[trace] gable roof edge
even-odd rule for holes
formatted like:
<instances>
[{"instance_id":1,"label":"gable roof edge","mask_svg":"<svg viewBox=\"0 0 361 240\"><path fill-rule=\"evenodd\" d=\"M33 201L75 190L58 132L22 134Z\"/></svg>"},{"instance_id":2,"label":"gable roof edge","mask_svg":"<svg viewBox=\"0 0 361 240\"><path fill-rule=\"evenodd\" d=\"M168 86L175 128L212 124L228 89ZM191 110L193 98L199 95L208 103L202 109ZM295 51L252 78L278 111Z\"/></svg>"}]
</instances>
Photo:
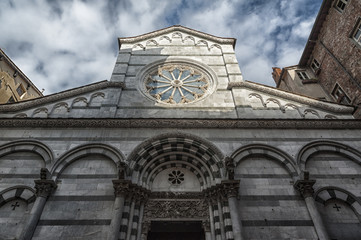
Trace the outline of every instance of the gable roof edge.
<instances>
[{"instance_id":1,"label":"gable roof edge","mask_svg":"<svg viewBox=\"0 0 361 240\"><path fill-rule=\"evenodd\" d=\"M152 38L169 33L173 31L179 31L194 35L195 36L207 39L215 42L221 44L231 44L235 49L236 39L234 38L225 38L219 37L199 31L179 25L174 25L169 27L158 30L144 34L136 36L130 37L118 38L119 50L123 42L124 43L134 43L148 39Z\"/></svg>"}]
</instances>

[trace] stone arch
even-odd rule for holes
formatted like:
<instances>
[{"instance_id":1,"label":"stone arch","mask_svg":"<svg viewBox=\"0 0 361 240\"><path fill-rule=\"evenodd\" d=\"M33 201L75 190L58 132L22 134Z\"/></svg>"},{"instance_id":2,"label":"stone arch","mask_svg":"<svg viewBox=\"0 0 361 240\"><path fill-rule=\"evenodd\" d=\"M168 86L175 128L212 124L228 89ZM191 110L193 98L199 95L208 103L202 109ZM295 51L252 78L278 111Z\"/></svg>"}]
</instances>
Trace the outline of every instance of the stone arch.
<instances>
[{"instance_id":1,"label":"stone arch","mask_svg":"<svg viewBox=\"0 0 361 240\"><path fill-rule=\"evenodd\" d=\"M28 204L34 202L36 198L35 191L30 187L22 185L18 185L16 186L10 187L0 192L0 207L11 201L16 199L20 199L24 201Z\"/></svg>"},{"instance_id":2,"label":"stone arch","mask_svg":"<svg viewBox=\"0 0 361 240\"><path fill-rule=\"evenodd\" d=\"M323 205L328 201L332 199L337 199L342 201L348 204L359 217L360 219L361 217L361 202L356 196L349 192L341 188L333 186L329 186L327 187L323 187L317 190L314 195L315 200Z\"/></svg>"},{"instance_id":3,"label":"stone arch","mask_svg":"<svg viewBox=\"0 0 361 240\"><path fill-rule=\"evenodd\" d=\"M353 148L344 144L339 143L331 141L315 141L317 142L312 142L304 146L300 151L297 157L297 163L300 167L301 170L305 170L306 166L306 163L309 158L316 153L329 152L337 153L342 155L357 163L357 164L361 165L361 153Z\"/></svg>"},{"instance_id":4,"label":"stone arch","mask_svg":"<svg viewBox=\"0 0 361 240\"><path fill-rule=\"evenodd\" d=\"M314 196L325 225L327 231L331 239L360 239L356 236L361 236L361 201L355 196L351 193L344 189L333 186L327 186L319 189L315 192Z\"/></svg>"},{"instance_id":5,"label":"stone arch","mask_svg":"<svg viewBox=\"0 0 361 240\"><path fill-rule=\"evenodd\" d=\"M252 145L247 145L240 148L234 152L231 156L236 166L243 160L251 156L264 156L269 158L281 164L293 178L295 178L299 175L299 171L297 167L293 162L291 157L286 153L274 147L263 144L250 144Z\"/></svg>"},{"instance_id":6,"label":"stone arch","mask_svg":"<svg viewBox=\"0 0 361 240\"><path fill-rule=\"evenodd\" d=\"M93 143L91 144L87 144L76 147L62 155L57 162L53 167L51 171L54 179L57 179L64 169L72 163L78 159L91 155L95 154L104 156L108 158L114 162L115 166L118 166L119 163L124 161L124 157L123 154L113 147L105 144L97 143Z\"/></svg>"},{"instance_id":7,"label":"stone arch","mask_svg":"<svg viewBox=\"0 0 361 240\"><path fill-rule=\"evenodd\" d=\"M132 181L146 187L150 180L154 178L156 172L162 170L157 170L159 167L164 168L183 164L183 167L188 169L193 172L204 186L210 186L218 183L225 178L222 160L224 157L220 150L212 143L202 138L190 134L176 133L167 133L150 138L137 146L129 156L128 159Z\"/></svg>"},{"instance_id":8,"label":"stone arch","mask_svg":"<svg viewBox=\"0 0 361 240\"><path fill-rule=\"evenodd\" d=\"M8 154L18 152L32 152L37 154L41 156L44 161L46 166L48 167L53 161L53 154L50 148L44 144L39 141L33 140L20 140L18 141L14 141L0 146L0 157L1 157Z\"/></svg>"}]
</instances>

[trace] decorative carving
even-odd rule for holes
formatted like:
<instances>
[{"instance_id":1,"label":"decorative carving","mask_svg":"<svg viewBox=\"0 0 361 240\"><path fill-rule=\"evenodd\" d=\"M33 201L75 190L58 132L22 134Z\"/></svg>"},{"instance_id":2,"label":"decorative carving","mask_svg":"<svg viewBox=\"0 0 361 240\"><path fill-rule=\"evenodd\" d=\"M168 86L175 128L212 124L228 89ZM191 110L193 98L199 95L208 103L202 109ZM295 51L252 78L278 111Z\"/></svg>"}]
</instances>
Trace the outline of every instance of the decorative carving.
<instances>
[{"instance_id":1,"label":"decorative carving","mask_svg":"<svg viewBox=\"0 0 361 240\"><path fill-rule=\"evenodd\" d=\"M287 103L286 105L285 103L284 109L291 108L292 108L298 111L298 112L302 118L304 118L304 114L300 111L299 107L293 104Z\"/></svg>"},{"instance_id":2,"label":"decorative carving","mask_svg":"<svg viewBox=\"0 0 361 240\"><path fill-rule=\"evenodd\" d=\"M59 93L35 99L33 99L30 101L23 102L19 102L15 104L7 105L1 105L0 107L0 111L4 113L5 112L12 112L30 108L31 107L33 107L44 104L48 104L54 102L64 99L76 96L82 94L101 89L109 87L118 88L125 88L125 84L122 82L118 82L102 81L97 83L73 89Z\"/></svg>"},{"instance_id":3,"label":"decorative carving","mask_svg":"<svg viewBox=\"0 0 361 240\"><path fill-rule=\"evenodd\" d=\"M249 98L255 97L259 99L260 99L261 103L265 108L266 106L266 104L265 104L262 96L256 93L250 93L249 96Z\"/></svg>"},{"instance_id":4,"label":"decorative carving","mask_svg":"<svg viewBox=\"0 0 361 240\"><path fill-rule=\"evenodd\" d=\"M266 107L268 103L272 102L278 105L280 109L284 114L285 110L284 106L282 106L279 100L272 98L268 98L266 101L265 105L266 103Z\"/></svg>"},{"instance_id":5,"label":"decorative carving","mask_svg":"<svg viewBox=\"0 0 361 240\"><path fill-rule=\"evenodd\" d=\"M19 118L0 118L0 127L5 127L9 128L16 127L42 127L46 128L61 127L81 127L124 128L191 128L218 128L233 129L237 128L250 129L257 129L261 128L268 129L287 129L292 128L301 129L361 129L361 121L353 119L324 119L299 119L244 119L95 119L77 119L73 118L69 119L33 119L27 118L23 119Z\"/></svg>"},{"instance_id":6,"label":"decorative carving","mask_svg":"<svg viewBox=\"0 0 361 240\"><path fill-rule=\"evenodd\" d=\"M205 232L210 232L210 221L207 219L206 219L202 221L202 226Z\"/></svg>"},{"instance_id":7,"label":"decorative carving","mask_svg":"<svg viewBox=\"0 0 361 240\"><path fill-rule=\"evenodd\" d=\"M314 115L318 118L320 119L320 116L316 110L310 109L305 109L304 111L305 115L308 113L310 113Z\"/></svg>"},{"instance_id":8,"label":"decorative carving","mask_svg":"<svg viewBox=\"0 0 361 240\"><path fill-rule=\"evenodd\" d=\"M203 200L185 200L180 201L176 200L149 200L145 207L144 214L145 218L149 219L160 218L204 218L208 217L208 204Z\"/></svg>"},{"instance_id":9,"label":"decorative carving","mask_svg":"<svg viewBox=\"0 0 361 240\"><path fill-rule=\"evenodd\" d=\"M179 26L173 26L153 32L134 37L128 38L119 38L119 43L135 43L160 36L165 35L169 33L177 31L188 34L208 40L221 44L230 44L234 46L235 42L235 38L223 38L217 37L201 32L188 28L181 26L177 25Z\"/></svg>"},{"instance_id":10,"label":"decorative carving","mask_svg":"<svg viewBox=\"0 0 361 240\"><path fill-rule=\"evenodd\" d=\"M228 175L229 180L234 180L234 175L235 163L234 165L233 160L232 158L227 156L224 161L225 161L226 171L227 169Z\"/></svg>"},{"instance_id":11,"label":"decorative carving","mask_svg":"<svg viewBox=\"0 0 361 240\"><path fill-rule=\"evenodd\" d=\"M148 94L159 102L171 104L177 104L188 103L193 102L203 97L208 90L210 85L210 81L206 78L204 74L194 68L185 65L177 64L167 64L159 66L158 65L158 69L147 75L145 81L144 80L146 94Z\"/></svg>"},{"instance_id":12,"label":"decorative carving","mask_svg":"<svg viewBox=\"0 0 361 240\"><path fill-rule=\"evenodd\" d=\"M239 196L238 195L238 193L240 181L238 180L230 180L226 181L222 181L224 195L228 198L235 197Z\"/></svg>"},{"instance_id":13,"label":"decorative carving","mask_svg":"<svg viewBox=\"0 0 361 240\"><path fill-rule=\"evenodd\" d=\"M299 192L300 190L301 195L305 198L310 197L312 197L314 192L313 185L315 184L316 180L310 180L309 177L309 172L305 171L304 174L304 179L302 180L297 180L294 186Z\"/></svg>"},{"instance_id":14,"label":"decorative carving","mask_svg":"<svg viewBox=\"0 0 361 240\"><path fill-rule=\"evenodd\" d=\"M133 45L132 49L135 49L139 47L140 48L143 50L145 50L145 47L141 44L138 43L138 44Z\"/></svg>"},{"instance_id":15,"label":"decorative carving","mask_svg":"<svg viewBox=\"0 0 361 240\"><path fill-rule=\"evenodd\" d=\"M255 83L249 82L230 82L228 85L227 89L230 89L240 87L258 91L279 97L290 100L294 101L314 107L319 108L337 113L347 113L352 114L355 108L347 106L342 106L337 104L333 104L324 102L310 98L302 96L292 93L266 86Z\"/></svg>"},{"instance_id":16,"label":"decorative carving","mask_svg":"<svg viewBox=\"0 0 361 240\"><path fill-rule=\"evenodd\" d=\"M175 185L180 185L184 180L184 173L179 170L174 170L170 172L169 175L168 181L172 184Z\"/></svg>"},{"instance_id":17,"label":"decorative carving","mask_svg":"<svg viewBox=\"0 0 361 240\"><path fill-rule=\"evenodd\" d=\"M126 174L126 164L123 162L119 162L118 167L118 179L123 179L124 181Z\"/></svg>"},{"instance_id":18,"label":"decorative carving","mask_svg":"<svg viewBox=\"0 0 361 240\"><path fill-rule=\"evenodd\" d=\"M40 179L41 180L37 180L33 181L35 182L36 195L41 197L48 198L50 195L57 187L56 183L52 180Z\"/></svg>"},{"instance_id":19,"label":"decorative carving","mask_svg":"<svg viewBox=\"0 0 361 240\"><path fill-rule=\"evenodd\" d=\"M131 181L122 179L118 179L116 180L112 180L113 183L114 193L117 196L127 196L128 198L132 198L136 201L145 201L147 200L150 193L150 191L135 184L131 183Z\"/></svg>"}]
</instances>

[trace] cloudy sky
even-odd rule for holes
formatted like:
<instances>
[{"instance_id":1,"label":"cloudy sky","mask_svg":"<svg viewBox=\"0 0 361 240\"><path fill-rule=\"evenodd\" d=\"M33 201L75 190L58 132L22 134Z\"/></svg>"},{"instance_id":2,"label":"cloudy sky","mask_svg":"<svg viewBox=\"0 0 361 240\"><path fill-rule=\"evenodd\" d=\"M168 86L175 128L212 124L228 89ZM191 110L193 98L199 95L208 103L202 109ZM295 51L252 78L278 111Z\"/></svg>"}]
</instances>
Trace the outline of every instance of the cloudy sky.
<instances>
[{"instance_id":1,"label":"cloudy sky","mask_svg":"<svg viewBox=\"0 0 361 240\"><path fill-rule=\"evenodd\" d=\"M184 0L60 0L0 0L0 46L15 63L34 83L40 89L45 88L44 94L49 94L107 79L109 79L114 66L117 53L117 38L135 36L173 25L181 25L214 35L222 37L237 37L236 53L244 78L248 80L274 86L271 74L273 66L283 67L297 64L307 40L322 0Z\"/></svg>"}]
</instances>

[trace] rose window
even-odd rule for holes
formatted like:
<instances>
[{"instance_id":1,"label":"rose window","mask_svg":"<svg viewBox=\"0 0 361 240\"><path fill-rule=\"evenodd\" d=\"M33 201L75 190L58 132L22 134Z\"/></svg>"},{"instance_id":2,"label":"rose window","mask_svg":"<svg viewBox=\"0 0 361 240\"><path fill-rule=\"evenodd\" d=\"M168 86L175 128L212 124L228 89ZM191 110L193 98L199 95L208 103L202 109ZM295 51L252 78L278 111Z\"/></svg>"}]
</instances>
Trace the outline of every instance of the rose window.
<instances>
[{"instance_id":1,"label":"rose window","mask_svg":"<svg viewBox=\"0 0 361 240\"><path fill-rule=\"evenodd\" d=\"M169 176L168 180L171 184L176 185L177 185L181 184L184 180L184 173L183 173L179 170L174 170L170 172L168 176Z\"/></svg>"},{"instance_id":2,"label":"rose window","mask_svg":"<svg viewBox=\"0 0 361 240\"><path fill-rule=\"evenodd\" d=\"M145 82L145 87L148 94L160 102L172 104L189 103L194 101L204 96L208 89L210 84L207 78L200 72L190 67L181 65L173 65L169 66L160 66L157 72L153 72L152 74L149 74Z\"/></svg>"}]
</instances>

